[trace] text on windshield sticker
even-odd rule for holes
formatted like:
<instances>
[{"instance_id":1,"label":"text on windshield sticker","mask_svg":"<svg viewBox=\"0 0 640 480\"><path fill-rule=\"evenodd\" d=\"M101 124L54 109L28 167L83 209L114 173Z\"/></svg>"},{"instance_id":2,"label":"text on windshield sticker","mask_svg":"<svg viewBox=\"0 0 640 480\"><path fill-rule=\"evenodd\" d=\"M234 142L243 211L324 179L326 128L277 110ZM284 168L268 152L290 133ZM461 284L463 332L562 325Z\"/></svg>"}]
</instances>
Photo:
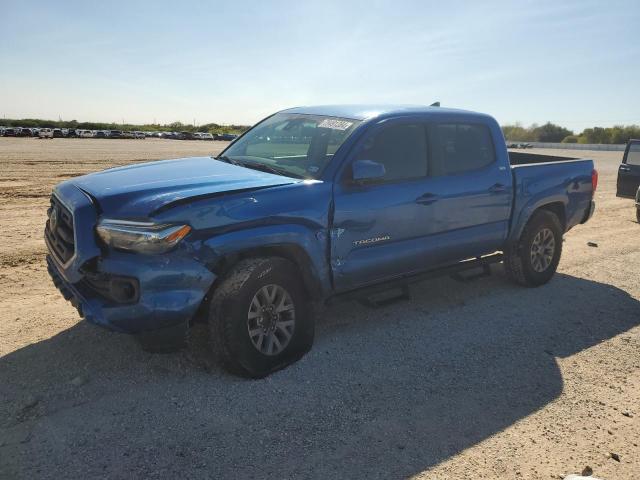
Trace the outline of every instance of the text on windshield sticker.
<instances>
[{"instance_id":1,"label":"text on windshield sticker","mask_svg":"<svg viewBox=\"0 0 640 480\"><path fill-rule=\"evenodd\" d=\"M349 128L353 123L348 121L332 119L324 119L318 126L318 128L325 128L339 130L345 130Z\"/></svg>"}]
</instances>

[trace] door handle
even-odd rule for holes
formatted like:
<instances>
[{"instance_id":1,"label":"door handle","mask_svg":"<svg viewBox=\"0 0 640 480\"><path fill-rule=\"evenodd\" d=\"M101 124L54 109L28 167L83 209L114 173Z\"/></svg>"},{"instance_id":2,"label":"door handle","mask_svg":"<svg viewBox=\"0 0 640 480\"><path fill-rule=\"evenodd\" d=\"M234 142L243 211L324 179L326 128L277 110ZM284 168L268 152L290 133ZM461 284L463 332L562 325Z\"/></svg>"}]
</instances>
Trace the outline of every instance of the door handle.
<instances>
[{"instance_id":1,"label":"door handle","mask_svg":"<svg viewBox=\"0 0 640 480\"><path fill-rule=\"evenodd\" d=\"M506 191L506 186L502 184L498 183L496 183L488 189L490 193L502 193Z\"/></svg>"},{"instance_id":2,"label":"door handle","mask_svg":"<svg viewBox=\"0 0 640 480\"><path fill-rule=\"evenodd\" d=\"M624 165L620 165L619 170L621 171L623 171L627 172L631 170L631 168L630 167L623 164Z\"/></svg>"},{"instance_id":3,"label":"door handle","mask_svg":"<svg viewBox=\"0 0 640 480\"><path fill-rule=\"evenodd\" d=\"M422 205L428 205L433 203L437 201L438 200L438 196L432 193L425 193L416 199L415 202Z\"/></svg>"}]
</instances>

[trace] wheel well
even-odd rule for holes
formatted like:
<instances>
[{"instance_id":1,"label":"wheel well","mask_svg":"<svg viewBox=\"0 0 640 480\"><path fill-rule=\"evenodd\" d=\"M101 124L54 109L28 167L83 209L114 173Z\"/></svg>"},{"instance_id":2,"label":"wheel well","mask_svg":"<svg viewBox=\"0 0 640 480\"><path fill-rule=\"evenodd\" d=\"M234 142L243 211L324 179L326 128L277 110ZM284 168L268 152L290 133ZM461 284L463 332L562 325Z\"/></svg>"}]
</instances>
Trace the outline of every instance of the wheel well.
<instances>
[{"instance_id":1,"label":"wheel well","mask_svg":"<svg viewBox=\"0 0 640 480\"><path fill-rule=\"evenodd\" d=\"M553 202L539 207L536 211L541 210L545 210L550 212L556 215L560 222L564 233L566 229L566 216L565 205L561 202Z\"/></svg>"},{"instance_id":2,"label":"wheel well","mask_svg":"<svg viewBox=\"0 0 640 480\"><path fill-rule=\"evenodd\" d=\"M299 271L303 280L307 293L314 299L321 296L321 286L312 269L312 264L310 258L301 246L287 244L289 245L274 245L250 249L228 255L222 258L215 266L213 270L219 279L224 278L229 270L239 261L247 258L262 257L279 257L284 258L292 262Z\"/></svg>"},{"instance_id":3,"label":"wheel well","mask_svg":"<svg viewBox=\"0 0 640 480\"><path fill-rule=\"evenodd\" d=\"M198 310L190 322L190 324L199 323L205 323L208 321L209 301L213 292L221 281L225 278L227 273L240 261L248 258L263 257L279 257L284 258L292 262L296 267L300 273L304 283L305 288L312 301L320 300L322 296L322 289L320 283L313 273L310 260L306 252L300 246L287 244L289 245L277 245L255 248L233 253L225 256L218 261L211 269L216 275L216 279L203 299Z\"/></svg>"},{"instance_id":4,"label":"wheel well","mask_svg":"<svg viewBox=\"0 0 640 480\"><path fill-rule=\"evenodd\" d=\"M543 210L551 212L558 218L562 228L563 233L566 232L566 220L565 205L561 202L553 202L537 207L521 226L515 231L515 235L508 240L507 247L517 245L527 223L532 219L536 212Z\"/></svg>"}]
</instances>

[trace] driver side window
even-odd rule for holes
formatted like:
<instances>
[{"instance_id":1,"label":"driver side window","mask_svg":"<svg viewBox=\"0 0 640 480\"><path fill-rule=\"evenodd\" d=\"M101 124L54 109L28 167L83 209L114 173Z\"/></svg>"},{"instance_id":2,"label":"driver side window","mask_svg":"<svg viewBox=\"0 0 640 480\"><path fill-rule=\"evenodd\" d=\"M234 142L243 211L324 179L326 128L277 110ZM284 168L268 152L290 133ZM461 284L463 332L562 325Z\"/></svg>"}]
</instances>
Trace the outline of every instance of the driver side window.
<instances>
[{"instance_id":1,"label":"driver side window","mask_svg":"<svg viewBox=\"0 0 640 480\"><path fill-rule=\"evenodd\" d=\"M364 140L354 160L370 160L384 165L386 173L381 182L390 182L425 177L427 173L427 135L425 126L421 124L397 124L384 127Z\"/></svg>"}]
</instances>

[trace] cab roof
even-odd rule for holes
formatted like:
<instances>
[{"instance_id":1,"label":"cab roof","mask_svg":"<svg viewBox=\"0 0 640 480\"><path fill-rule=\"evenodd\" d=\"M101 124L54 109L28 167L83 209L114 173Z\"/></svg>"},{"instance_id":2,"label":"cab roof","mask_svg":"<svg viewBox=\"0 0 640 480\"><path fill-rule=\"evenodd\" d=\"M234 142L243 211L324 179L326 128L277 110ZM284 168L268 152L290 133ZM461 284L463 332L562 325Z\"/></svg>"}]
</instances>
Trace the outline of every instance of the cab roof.
<instances>
[{"instance_id":1,"label":"cab roof","mask_svg":"<svg viewBox=\"0 0 640 480\"><path fill-rule=\"evenodd\" d=\"M387 105L365 104L358 104L356 105L335 105L305 106L292 108L284 110L281 112L288 113L329 116L347 118L362 121L384 116L390 116L402 114L438 113L447 114L458 113L473 114L478 115L477 113L463 110L419 105Z\"/></svg>"}]
</instances>

